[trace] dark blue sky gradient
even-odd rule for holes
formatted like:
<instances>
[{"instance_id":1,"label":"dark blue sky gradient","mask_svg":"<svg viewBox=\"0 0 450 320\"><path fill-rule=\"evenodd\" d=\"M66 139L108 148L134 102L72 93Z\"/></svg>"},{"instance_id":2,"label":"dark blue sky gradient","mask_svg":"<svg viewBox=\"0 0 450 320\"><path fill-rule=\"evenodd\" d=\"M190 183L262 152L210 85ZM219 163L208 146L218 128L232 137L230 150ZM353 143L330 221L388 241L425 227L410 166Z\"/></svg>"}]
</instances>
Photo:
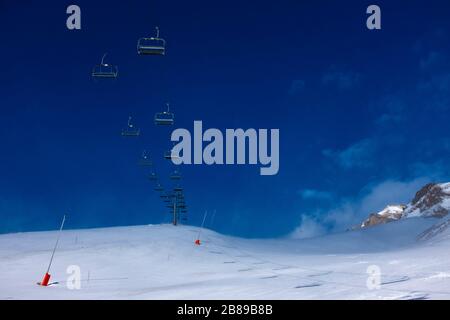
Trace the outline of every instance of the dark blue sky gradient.
<instances>
[{"instance_id":1,"label":"dark blue sky gradient","mask_svg":"<svg viewBox=\"0 0 450 320\"><path fill-rule=\"evenodd\" d=\"M153 116L169 100L176 115L176 127L192 129L194 120L202 120L205 128L280 128L280 173L271 177L259 176L259 166L185 166L181 167L189 210L189 223L200 225L204 210L218 210L213 224L207 226L224 233L248 237L270 237L288 234L300 224L302 215L334 207L341 199L362 197L367 188L387 180L409 181L419 177L448 179L450 147L448 130L450 102L449 1L248 1L14 1L0 1L1 69L0 86L0 232L54 229L63 213L69 213L68 228L79 228L168 222L170 218L142 169L136 165L143 148L151 153L157 173L167 177L172 168L161 156L170 145L169 139L172 129L153 126ZM136 54L136 39L153 33L154 25L160 25L161 36L167 40L167 57L141 57ZM106 51L108 63L119 65L118 81L93 82L89 72ZM370 31L365 28L366 7L375 2L382 7L382 31ZM82 31L66 30L66 7L74 2L82 9ZM144 134L137 140L123 138L119 134L131 113ZM315 190L316 197L302 196L304 190ZM334 226L325 221L325 228L332 230Z\"/></svg>"}]
</instances>

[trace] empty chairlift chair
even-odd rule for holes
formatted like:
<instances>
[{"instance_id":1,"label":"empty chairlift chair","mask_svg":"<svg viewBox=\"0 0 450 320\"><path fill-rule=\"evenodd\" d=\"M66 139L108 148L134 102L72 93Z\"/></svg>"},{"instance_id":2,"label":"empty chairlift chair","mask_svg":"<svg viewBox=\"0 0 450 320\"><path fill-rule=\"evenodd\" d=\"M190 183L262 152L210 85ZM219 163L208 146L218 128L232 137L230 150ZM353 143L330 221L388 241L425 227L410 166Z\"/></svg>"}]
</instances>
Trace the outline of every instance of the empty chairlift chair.
<instances>
[{"instance_id":1,"label":"empty chairlift chair","mask_svg":"<svg viewBox=\"0 0 450 320\"><path fill-rule=\"evenodd\" d=\"M144 150L142 154L141 159L139 161L139 165L142 166L152 166L152 162L147 151Z\"/></svg>"},{"instance_id":2,"label":"empty chairlift chair","mask_svg":"<svg viewBox=\"0 0 450 320\"><path fill-rule=\"evenodd\" d=\"M153 172L149 174L148 179L152 181L157 181L158 179L157 175L155 175L157 174Z\"/></svg>"},{"instance_id":3,"label":"empty chairlift chair","mask_svg":"<svg viewBox=\"0 0 450 320\"><path fill-rule=\"evenodd\" d=\"M170 179L173 180L177 181L181 179L181 175L180 175L179 171L175 170L170 176Z\"/></svg>"},{"instance_id":4,"label":"empty chairlift chair","mask_svg":"<svg viewBox=\"0 0 450 320\"><path fill-rule=\"evenodd\" d=\"M122 136L133 137L139 136L140 134L140 130L136 128L134 128L134 126L132 123L132 117L130 116L128 120L127 128L122 130Z\"/></svg>"},{"instance_id":5,"label":"empty chairlift chair","mask_svg":"<svg viewBox=\"0 0 450 320\"><path fill-rule=\"evenodd\" d=\"M105 53L103 56L100 64L95 66L94 67L92 71L92 77L96 79L116 79L118 76L118 68L117 66L104 63L104 60L107 54Z\"/></svg>"},{"instance_id":6,"label":"empty chairlift chair","mask_svg":"<svg viewBox=\"0 0 450 320\"><path fill-rule=\"evenodd\" d=\"M165 55L165 53L166 41L163 39L159 37L159 27L156 27L156 36L154 37L143 37L138 40L137 47L137 51L139 55Z\"/></svg>"},{"instance_id":7,"label":"empty chairlift chair","mask_svg":"<svg viewBox=\"0 0 450 320\"><path fill-rule=\"evenodd\" d=\"M160 185L162 184L158 184L154 189L156 191L160 192L164 191L164 188Z\"/></svg>"},{"instance_id":8,"label":"empty chairlift chair","mask_svg":"<svg viewBox=\"0 0 450 320\"><path fill-rule=\"evenodd\" d=\"M170 110L169 104L167 102L166 107L167 105L167 111L160 112L156 113L154 117L154 121L156 125L173 125L174 123L174 115Z\"/></svg>"}]
</instances>

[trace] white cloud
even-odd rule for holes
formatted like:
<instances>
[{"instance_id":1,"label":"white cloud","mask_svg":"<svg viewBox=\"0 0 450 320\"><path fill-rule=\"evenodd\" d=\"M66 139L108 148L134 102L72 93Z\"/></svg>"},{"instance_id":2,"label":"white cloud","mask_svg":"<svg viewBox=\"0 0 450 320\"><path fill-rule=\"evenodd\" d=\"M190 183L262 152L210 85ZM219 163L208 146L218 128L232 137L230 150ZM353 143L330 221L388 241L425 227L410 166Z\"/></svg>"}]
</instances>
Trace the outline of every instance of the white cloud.
<instances>
[{"instance_id":1,"label":"white cloud","mask_svg":"<svg viewBox=\"0 0 450 320\"><path fill-rule=\"evenodd\" d=\"M301 217L301 223L299 227L294 230L290 235L291 238L296 239L301 239L310 238L322 235L326 233L326 229L321 223L317 221L312 218L305 215Z\"/></svg>"},{"instance_id":2,"label":"white cloud","mask_svg":"<svg viewBox=\"0 0 450 320\"><path fill-rule=\"evenodd\" d=\"M334 68L328 72L323 75L321 80L323 85L333 85L342 90L349 89L353 88L360 83L360 78L361 78L360 74L349 71L337 70Z\"/></svg>"},{"instance_id":3,"label":"white cloud","mask_svg":"<svg viewBox=\"0 0 450 320\"><path fill-rule=\"evenodd\" d=\"M392 180L387 180L377 184L364 187L360 195L354 198L344 199L337 204L335 208L326 211L322 210L317 211L310 214L302 214L300 224L290 235L295 238L306 238L320 235L326 232L339 232L344 231L355 225L359 225L369 214L380 211L390 204L405 204L410 202L413 198L416 192L422 187L433 180L428 176L406 181Z\"/></svg>"},{"instance_id":4,"label":"white cloud","mask_svg":"<svg viewBox=\"0 0 450 320\"><path fill-rule=\"evenodd\" d=\"M327 149L321 153L325 156L331 158L335 161L342 167L346 169L357 167L366 168L364 167L369 167L373 164L373 160L374 154L376 150L376 142L372 139L363 139L348 147L346 149L335 151Z\"/></svg>"}]
</instances>

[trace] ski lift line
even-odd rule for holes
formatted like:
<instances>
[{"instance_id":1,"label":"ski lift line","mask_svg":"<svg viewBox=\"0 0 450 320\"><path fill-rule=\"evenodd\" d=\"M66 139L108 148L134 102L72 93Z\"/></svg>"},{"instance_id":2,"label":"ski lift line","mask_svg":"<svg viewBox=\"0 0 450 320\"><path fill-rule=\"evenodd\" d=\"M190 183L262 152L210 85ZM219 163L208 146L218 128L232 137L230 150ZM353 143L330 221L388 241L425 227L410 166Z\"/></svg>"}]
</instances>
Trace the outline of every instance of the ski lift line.
<instances>
[{"instance_id":1,"label":"ski lift line","mask_svg":"<svg viewBox=\"0 0 450 320\"><path fill-rule=\"evenodd\" d=\"M54 257L56 251L60 238L64 225L66 219L66 215L64 215L63 218L58 234L56 242L52 253L51 257L46 273L48 274L50 270Z\"/></svg>"}]
</instances>

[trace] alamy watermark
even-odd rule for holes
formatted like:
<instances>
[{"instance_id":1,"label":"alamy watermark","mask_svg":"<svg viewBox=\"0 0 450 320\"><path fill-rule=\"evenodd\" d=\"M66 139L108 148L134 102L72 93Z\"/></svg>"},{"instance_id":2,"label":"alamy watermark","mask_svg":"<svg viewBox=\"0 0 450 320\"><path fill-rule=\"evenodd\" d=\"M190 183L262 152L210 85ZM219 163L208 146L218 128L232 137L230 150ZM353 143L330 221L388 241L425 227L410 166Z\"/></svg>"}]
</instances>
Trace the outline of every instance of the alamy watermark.
<instances>
[{"instance_id":1,"label":"alamy watermark","mask_svg":"<svg viewBox=\"0 0 450 320\"><path fill-rule=\"evenodd\" d=\"M235 164L242 165L247 164L254 165L261 164L260 175L276 175L279 170L279 129L248 129L244 131L243 129L226 129L224 134L219 129L211 128L203 132L203 125L202 121L194 121L193 138L189 130L182 128L175 129L171 135L171 141L178 143L171 149L171 160L176 165L186 164L227 165L231 165ZM270 151L269 148L269 137L270 139ZM208 142L205 146L203 142Z\"/></svg>"},{"instance_id":2,"label":"alamy watermark","mask_svg":"<svg viewBox=\"0 0 450 320\"><path fill-rule=\"evenodd\" d=\"M68 275L66 283L66 287L70 290L80 290L81 288L81 270L80 266L76 265L69 265L66 270L66 272Z\"/></svg>"},{"instance_id":3,"label":"alamy watermark","mask_svg":"<svg viewBox=\"0 0 450 320\"><path fill-rule=\"evenodd\" d=\"M366 273L369 275L366 281L366 285L369 290L379 290L381 287L381 268L377 265L371 265L367 267Z\"/></svg>"},{"instance_id":4,"label":"alamy watermark","mask_svg":"<svg viewBox=\"0 0 450 320\"><path fill-rule=\"evenodd\" d=\"M70 30L80 30L81 28L81 10L79 6L75 5L71 5L67 7L66 12L66 13L71 15L67 17L66 23L66 27Z\"/></svg>"}]
</instances>

